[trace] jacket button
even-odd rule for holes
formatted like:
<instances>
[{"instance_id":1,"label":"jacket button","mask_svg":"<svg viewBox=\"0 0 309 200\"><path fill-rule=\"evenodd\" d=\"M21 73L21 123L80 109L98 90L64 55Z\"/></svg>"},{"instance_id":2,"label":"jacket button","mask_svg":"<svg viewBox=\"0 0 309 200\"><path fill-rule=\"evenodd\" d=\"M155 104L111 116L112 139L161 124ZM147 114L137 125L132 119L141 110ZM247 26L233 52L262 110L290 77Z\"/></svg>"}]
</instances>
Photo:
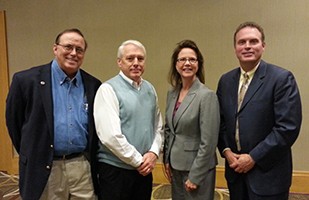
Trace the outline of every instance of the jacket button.
<instances>
[{"instance_id":1,"label":"jacket button","mask_svg":"<svg viewBox=\"0 0 309 200\"><path fill-rule=\"evenodd\" d=\"M48 165L47 164L46 169L50 169L50 166Z\"/></svg>"},{"instance_id":2,"label":"jacket button","mask_svg":"<svg viewBox=\"0 0 309 200\"><path fill-rule=\"evenodd\" d=\"M53 148L53 145L51 143L50 147Z\"/></svg>"}]
</instances>

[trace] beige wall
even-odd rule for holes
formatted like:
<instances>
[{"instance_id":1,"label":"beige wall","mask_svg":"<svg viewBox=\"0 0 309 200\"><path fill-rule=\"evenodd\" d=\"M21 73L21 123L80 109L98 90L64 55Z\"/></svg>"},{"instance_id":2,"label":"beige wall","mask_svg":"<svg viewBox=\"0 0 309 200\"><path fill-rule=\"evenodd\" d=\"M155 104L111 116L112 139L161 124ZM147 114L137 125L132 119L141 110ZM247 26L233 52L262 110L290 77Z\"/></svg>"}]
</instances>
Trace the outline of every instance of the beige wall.
<instances>
[{"instance_id":1,"label":"beige wall","mask_svg":"<svg viewBox=\"0 0 309 200\"><path fill-rule=\"evenodd\" d=\"M184 39L191 39L197 42L206 60L206 82L211 89L216 90L217 82L221 74L237 66L238 62L234 55L232 38L236 26L242 22L252 20L261 24L265 28L267 48L264 56L265 60L291 70L297 78L302 97L303 107L303 123L301 133L294 147L294 169L309 171L309 159L306 153L309 142L308 108L309 96L308 83L309 70L307 66L309 62L308 50L309 42L309 1L305 0L255 0L189 0L87 0L34 0L30 1L9 0L0 0L0 10L5 10L7 17L7 25L9 68L10 78L17 71L33 66L49 62L53 58L52 45L56 35L64 29L74 27L80 28L87 38L89 45L83 68L103 81L107 80L118 72L116 65L116 51L121 42L127 39L138 39L146 46L148 55L147 68L144 77L152 82L156 88L159 96L161 109L164 114L166 93L169 87L166 78L170 62L170 57L176 43Z\"/></svg>"}]
</instances>

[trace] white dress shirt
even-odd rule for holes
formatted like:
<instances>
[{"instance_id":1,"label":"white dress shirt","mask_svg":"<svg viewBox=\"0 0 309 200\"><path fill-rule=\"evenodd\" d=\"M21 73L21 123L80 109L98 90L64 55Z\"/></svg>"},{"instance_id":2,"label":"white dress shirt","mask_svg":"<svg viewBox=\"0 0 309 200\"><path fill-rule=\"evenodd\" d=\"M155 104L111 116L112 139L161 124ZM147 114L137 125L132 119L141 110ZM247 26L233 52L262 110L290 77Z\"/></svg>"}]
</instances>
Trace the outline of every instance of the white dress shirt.
<instances>
[{"instance_id":1,"label":"white dress shirt","mask_svg":"<svg viewBox=\"0 0 309 200\"><path fill-rule=\"evenodd\" d=\"M121 131L121 122L119 114L119 102L115 93L113 89L109 84L105 82L100 87L97 92L94 103L94 116L96 128L97 133L100 140L109 150L121 160L125 163L132 166L136 168L140 166L143 161L143 156L138 152L134 146L129 143L125 136ZM160 110L158 104L158 100L157 95L154 88L153 89L156 96L156 104L155 129L155 133L153 144L149 150L159 156L160 149L162 144L162 119ZM137 89L141 86L127 77L120 71L120 75L127 81Z\"/></svg>"}]
</instances>

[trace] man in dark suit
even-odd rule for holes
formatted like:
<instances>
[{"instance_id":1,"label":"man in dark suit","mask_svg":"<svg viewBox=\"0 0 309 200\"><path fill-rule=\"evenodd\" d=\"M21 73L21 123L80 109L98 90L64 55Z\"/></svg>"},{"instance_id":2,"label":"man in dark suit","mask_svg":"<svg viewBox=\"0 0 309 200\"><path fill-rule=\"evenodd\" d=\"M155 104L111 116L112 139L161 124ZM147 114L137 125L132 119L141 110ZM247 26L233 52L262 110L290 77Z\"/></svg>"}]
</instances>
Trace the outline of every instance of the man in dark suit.
<instances>
[{"instance_id":1,"label":"man in dark suit","mask_svg":"<svg viewBox=\"0 0 309 200\"><path fill-rule=\"evenodd\" d=\"M298 88L294 77L291 72L274 65L267 63L261 59L265 46L265 38L263 30L259 25L253 22L245 22L238 27L234 35L234 46L236 55L241 66L223 75L219 81L217 92L220 105L221 123L218 148L222 156L226 158L225 172L231 200L287 200L292 177L292 158L291 147L297 138L300 130L302 118L301 102ZM246 90L244 97L241 99L242 94Z\"/></svg>"},{"instance_id":2,"label":"man in dark suit","mask_svg":"<svg viewBox=\"0 0 309 200\"><path fill-rule=\"evenodd\" d=\"M20 194L23 200L48 199L95 199L94 189L96 185L95 158L98 140L95 131L93 116L93 104L95 93L102 82L80 69L87 47L87 43L79 29L69 29L62 32L57 36L53 49L55 59L50 63L19 72L14 75L7 99L6 112L6 121L9 133L13 144L19 154L19 180ZM92 162L90 168L89 161Z\"/></svg>"}]
</instances>

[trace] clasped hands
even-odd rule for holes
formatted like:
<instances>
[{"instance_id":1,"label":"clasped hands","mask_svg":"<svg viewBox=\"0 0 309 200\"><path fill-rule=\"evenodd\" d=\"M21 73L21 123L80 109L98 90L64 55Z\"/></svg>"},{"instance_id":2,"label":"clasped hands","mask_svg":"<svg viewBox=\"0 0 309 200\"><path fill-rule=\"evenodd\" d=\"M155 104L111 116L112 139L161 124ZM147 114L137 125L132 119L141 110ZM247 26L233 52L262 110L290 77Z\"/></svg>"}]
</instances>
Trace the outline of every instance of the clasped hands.
<instances>
[{"instance_id":1,"label":"clasped hands","mask_svg":"<svg viewBox=\"0 0 309 200\"><path fill-rule=\"evenodd\" d=\"M246 173L252 169L254 167L255 163L255 162L249 154L238 154L234 153L230 150L226 150L224 153L225 157L226 158L229 165L235 172L240 173Z\"/></svg>"},{"instance_id":2,"label":"clasped hands","mask_svg":"<svg viewBox=\"0 0 309 200\"><path fill-rule=\"evenodd\" d=\"M137 170L141 175L145 176L151 173L153 170L155 166L157 159L157 155L155 153L151 152L148 152L143 155L143 161L141 165L137 168Z\"/></svg>"}]
</instances>

